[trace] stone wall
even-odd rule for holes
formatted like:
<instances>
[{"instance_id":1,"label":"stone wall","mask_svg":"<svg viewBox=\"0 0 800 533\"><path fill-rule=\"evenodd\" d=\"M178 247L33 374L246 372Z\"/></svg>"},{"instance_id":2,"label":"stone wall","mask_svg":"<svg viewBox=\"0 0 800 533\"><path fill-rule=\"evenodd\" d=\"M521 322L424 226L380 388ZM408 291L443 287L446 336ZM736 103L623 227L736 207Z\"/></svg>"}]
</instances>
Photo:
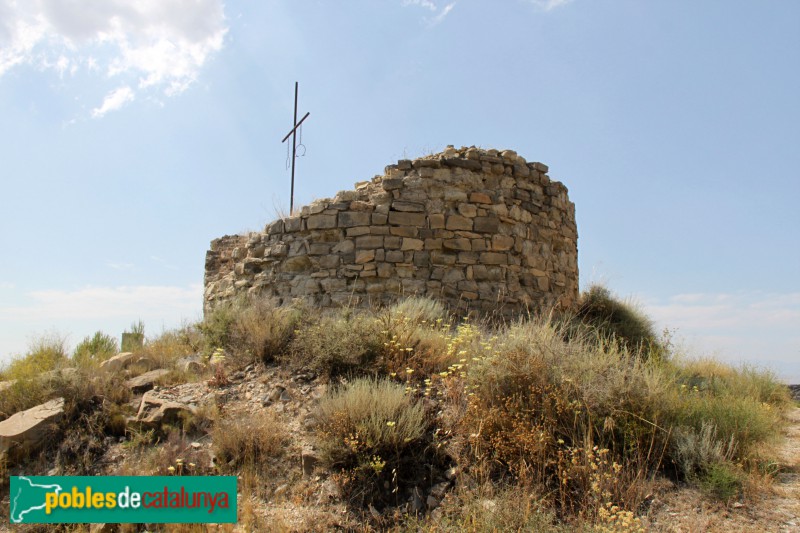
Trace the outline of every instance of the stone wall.
<instances>
[{"instance_id":1,"label":"stone wall","mask_svg":"<svg viewBox=\"0 0 800 533\"><path fill-rule=\"evenodd\" d=\"M552 306L570 306L578 296L577 233L573 203L569 201L565 185L549 179L547 165L530 163L510 149L503 151L448 147L444 152L414 160L402 160L368 182L356 183L355 190L339 192L333 199L318 200L286 218L269 223L263 232L214 239L206 257L204 310L243 293L274 296L281 304L301 297L320 307L385 304L402 296L424 295L444 301L457 309L511 316Z\"/></svg>"}]
</instances>

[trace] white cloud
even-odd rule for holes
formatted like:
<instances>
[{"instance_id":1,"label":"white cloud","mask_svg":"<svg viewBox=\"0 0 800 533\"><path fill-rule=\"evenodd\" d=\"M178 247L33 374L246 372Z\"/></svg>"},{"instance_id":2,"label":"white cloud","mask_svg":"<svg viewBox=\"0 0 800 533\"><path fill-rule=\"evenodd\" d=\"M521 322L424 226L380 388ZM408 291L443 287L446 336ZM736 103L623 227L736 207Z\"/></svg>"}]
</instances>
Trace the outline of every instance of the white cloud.
<instances>
[{"instance_id":1,"label":"white cloud","mask_svg":"<svg viewBox=\"0 0 800 533\"><path fill-rule=\"evenodd\" d=\"M423 21L430 27L438 25L452 10L457 5L455 1L448 4L439 10L439 8L436 3L430 0L403 0L402 5L403 7L414 6L424 8L436 14L431 17L423 17Z\"/></svg>"},{"instance_id":2,"label":"white cloud","mask_svg":"<svg viewBox=\"0 0 800 533\"><path fill-rule=\"evenodd\" d=\"M710 355L731 361L747 361L755 363L776 363L785 367L794 366L794 374L800 378L800 292L782 294L759 291L734 293L699 293L675 295L665 299L646 299L642 305L644 311L655 320L660 328L676 329L679 337L684 340L692 355Z\"/></svg>"},{"instance_id":3,"label":"white cloud","mask_svg":"<svg viewBox=\"0 0 800 533\"><path fill-rule=\"evenodd\" d=\"M61 290L42 290L29 293L30 302L26 305L8 306L0 307L0 318L5 319L17 318L22 320L101 319L112 317L126 317L142 315L156 315L166 313L194 313L201 306L203 290L201 284L194 284L187 287L167 286L141 286L87 287L71 291Z\"/></svg>"},{"instance_id":4,"label":"white cloud","mask_svg":"<svg viewBox=\"0 0 800 533\"><path fill-rule=\"evenodd\" d=\"M455 6L456 2L452 2L444 7L437 15L428 21L429 25L433 26L437 25L443 21L444 19L451 11Z\"/></svg>"},{"instance_id":5,"label":"white cloud","mask_svg":"<svg viewBox=\"0 0 800 533\"><path fill-rule=\"evenodd\" d=\"M179 327L185 321L198 319L202 311L203 288L200 283L187 286L133 286L87 287L74 290L42 290L29 293L25 299L16 301L13 305L0 305L0 359L25 351L31 338L48 331L67 333L72 344L98 330L115 335L119 334L133 322L140 319L145 323L147 335L155 335L163 328Z\"/></svg>"},{"instance_id":6,"label":"white cloud","mask_svg":"<svg viewBox=\"0 0 800 533\"><path fill-rule=\"evenodd\" d=\"M222 0L0 0L0 76L15 66L27 64L45 70L54 70L61 76L75 74L79 69L104 73L108 79L122 79L124 84L137 89L158 91L170 96L182 92L194 81L211 54L221 49L227 31Z\"/></svg>"},{"instance_id":7,"label":"white cloud","mask_svg":"<svg viewBox=\"0 0 800 533\"><path fill-rule=\"evenodd\" d=\"M541 9L545 11L550 11L557 8L564 6L572 2L574 0L531 0L532 3Z\"/></svg>"},{"instance_id":8,"label":"white cloud","mask_svg":"<svg viewBox=\"0 0 800 533\"><path fill-rule=\"evenodd\" d=\"M111 91L105 98L101 106L92 110L92 118L100 118L109 112L117 110L135 99L135 93L130 87L124 86Z\"/></svg>"},{"instance_id":9,"label":"white cloud","mask_svg":"<svg viewBox=\"0 0 800 533\"><path fill-rule=\"evenodd\" d=\"M7 290L11 290L15 288L17 286L13 283L9 282L0 282L0 289Z\"/></svg>"},{"instance_id":10,"label":"white cloud","mask_svg":"<svg viewBox=\"0 0 800 533\"><path fill-rule=\"evenodd\" d=\"M402 4L404 7L412 5L422 7L428 9L432 11L436 11L437 7L435 3L429 0L403 0Z\"/></svg>"},{"instance_id":11,"label":"white cloud","mask_svg":"<svg viewBox=\"0 0 800 533\"><path fill-rule=\"evenodd\" d=\"M111 261L106 261L106 266L115 270L134 270L135 265L131 263Z\"/></svg>"}]
</instances>

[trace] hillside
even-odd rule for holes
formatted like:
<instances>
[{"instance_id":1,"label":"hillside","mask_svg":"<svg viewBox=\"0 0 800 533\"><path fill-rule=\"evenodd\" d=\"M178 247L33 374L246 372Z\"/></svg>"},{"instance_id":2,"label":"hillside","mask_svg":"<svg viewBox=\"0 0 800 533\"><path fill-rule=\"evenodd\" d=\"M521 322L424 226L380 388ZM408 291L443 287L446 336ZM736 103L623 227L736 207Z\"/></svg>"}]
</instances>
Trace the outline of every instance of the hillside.
<instances>
[{"instance_id":1,"label":"hillside","mask_svg":"<svg viewBox=\"0 0 800 533\"><path fill-rule=\"evenodd\" d=\"M383 310L342 310L324 313L300 304L279 308L266 301L240 301L217 309L202 323L150 339L132 351L120 354L114 340L99 333L68 355L57 339L43 339L4 370L0 396L0 441L6 454L6 475L235 475L239 477L238 525L150 525L62 526L63 531L493 531L800 531L800 410L773 376L752 369L684 359L665 338L655 335L647 318L598 287L584 293L573 313L498 324L449 314L438 302L412 298ZM50 423L12 435L9 426L24 411L47 403ZM3 513L9 512L8 481L3 483ZM17 526L22 531L53 531L53 526Z\"/></svg>"}]
</instances>

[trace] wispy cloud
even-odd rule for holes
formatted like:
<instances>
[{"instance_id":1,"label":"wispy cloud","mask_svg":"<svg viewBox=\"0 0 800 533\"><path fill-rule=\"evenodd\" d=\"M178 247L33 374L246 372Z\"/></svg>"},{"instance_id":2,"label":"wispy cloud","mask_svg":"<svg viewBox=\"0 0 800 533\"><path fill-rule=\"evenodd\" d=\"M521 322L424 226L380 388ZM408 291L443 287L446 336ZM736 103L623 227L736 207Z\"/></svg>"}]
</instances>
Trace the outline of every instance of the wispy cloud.
<instances>
[{"instance_id":1,"label":"wispy cloud","mask_svg":"<svg viewBox=\"0 0 800 533\"><path fill-rule=\"evenodd\" d=\"M800 359L800 292L779 294L758 291L731 293L702 293L680 294L660 299L645 299L642 305L646 313L656 321L659 327L674 328L695 355L713 355L724 359L756 362L763 361L775 361L796 364Z\"/></svg>"},{"instance_id":2,"label":"wispy cloud","mask_svg":"<svg viewBox=\"0 0 800 533\"><path fill-rule=\"evenodd\" d=\"M432 11L436 11L437 7L435 3L429 0L403 0L402 5L405 6L419 6L428 9Z\"/></svg>"},{"instance_id":3,"label":"wispy cloud","mask_svg":"<svg viewBox=\"0 0 800 533\"><path fill-rule=\"evenodd\" d=\"M148 286L86 287L74 290L46 290L34 291L28 294L28 302L20 305L0 306L0 319L5 320L15 319L20 320L53 321L79 319L95 319L99 321L110 317L153 316L184 313L188 316L196 312L200 308L202 301L202 285L194 284L187 287L169 286Z\"/></svg>"},{"instance_id":4,"label":"wispy cloud","mask_svg":"<svg viewBox=\"0 0 800 533\"><path fill-rule=\"evenodd\" d=\"M130 87L124 86L111 91L105 98L101 106L92 110L92 118L101 118L108 112L117 110L135 99L135 93Z\"/></svg>"},{"instance_id":5,"label":"wispy cloud","mask_svg":"<svg viewBox=\"0 0 800 533\"><path fill-rule=\"evenodd\" d=\"M550 11L557 8L564 6L572 2L574 0L530 0L534 5L545 11Z\"/></svg>"},{"instance_id":6,"label":"wispy cloud","mask_svg":"<svg viewBox=\"0 0 800 533\"><path fill-rule=\"evenodd\" d=\"M135 265L131 263L111 261L106 261L105 265L112 269L117 270L122 270L126 271L134 269Z\"/></svg>"},{"instance_id":7,"label":"wispy cloud","mask_svg":"<svg viewBox=\"0 0 800 533\"><path fill-rule=\"evenodd\" d=\"M119 89L108 94L104 102L92 112L96 118L121 106L113 107L125 95L132 97L135 91L153 90L170 96L182 92L194 81L211 54L222 48L226 31L223 0L0 0L0 76L16 66L30 65L43 70L53 70L62 78L83 69L88 72L106 74L100 82L122 78L128 92L119 94Z\"/></svg>"},{"instance_id":8,"label":"wispy cloud","mask_svg":"<svg viewBox=\"0 0 800 533\"><path fill-rule=\"evenodd\" d=\"M15 288L17 286L13 283L9 282L0 282L0 289L7 290L11 290Z\"/></svg>"},{"instance_id":9,"label":"wispy cloud","mask_svg":"<svg viewBox=\"0 0 800 533\"><path fill-rule=\"evenodd\" d=\"M427 26L432 27L437 25L442 22L455 6L456 2L454 1L446 5L440 9L436 3L430 0L403 0L402 5L405 7L414 6L426 9L433 13L433 16L424 16L423 21Z\"/></svg>"},{"instance_id":10,"label":"wispy cloud","mask_svg":"<svg viewBox=\"0 0 800 533\"><path fill-rule=\"evenodd\" d=\"M443 21L445 17L449 14L456 4L456 2L453 2L443 7L440 12L428 21L429 25L433 26L437 25Z\"/></svg>"},{"instance_id":11,"label":"wispy cloud","mask_svg":"<svg viewBox=\"0 0 800 533\"><path fill-rule=\"evenodd\" d=\"M148 335L156 334L164 328L175 328L185 322L198 319L202 309L203 288L200 283L186 286L92 286L69 290L43 290L31 292L11 303L0 303L0 361L14 354L24 353L32 339L46 332L58 332L65 335L72 344L97 331L102 331L115 335L120 333L134 321L141 319L146 326Z\"/></svg>"}]
</instances>

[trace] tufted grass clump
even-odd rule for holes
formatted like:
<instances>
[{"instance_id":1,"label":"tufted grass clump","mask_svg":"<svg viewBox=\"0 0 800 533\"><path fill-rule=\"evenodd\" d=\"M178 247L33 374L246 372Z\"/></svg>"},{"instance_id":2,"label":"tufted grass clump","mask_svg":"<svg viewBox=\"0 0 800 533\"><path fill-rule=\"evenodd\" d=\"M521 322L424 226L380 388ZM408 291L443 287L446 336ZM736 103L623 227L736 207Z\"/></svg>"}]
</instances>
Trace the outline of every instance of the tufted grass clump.
<instances>
[{"instance_id":1,"label":"tufted grass clump","mask_svg":"<svg viewBox=\"0 0 800 533\"><path fill-rule=\"evenodd\" d=\"M378 503L398 493L400 480L409 480L419 475L427 421L422 404L409 397L401 385L387 380L366 378L360 378L334 390L320 401L316 414L318 425L318 446L323 460L333 469L343 470L348 473L348 491L352 499L362 505L369 503Z\"/></svg>"},{"instance_id":2,"label":"tufted grass clump","mask_svg":"<svg viewBox=\"0 0 800 533\"><path fill-rule=\"evenodd\" d=\"M240 416L227 416L218 420L211 431L212 442L219 461L225 468L248 468L252 469L282 455L289 438L287 429L284 423L273 413L259 413Z\"/></svg>"},{"instance_id":3,"label":"tufted grass clump","mask_svg":"<svg viewBox=\"0 0 800 533\"><path fill-rule=\"evenodd\" d=\"M256 362L269 362L276 358L285 354L303 315L303 310L297 306L280 306L272 299L260 297L248 297L221 304L209 313L199 327L205 338L205 350L208 355L215 349L222 348L233 355L232 365L241 366Z\"/></svg>"},{"instance_id":4,"label":"tufted grass clump","mask_svg":"<svg viewBox=\"0 0 800 533\"><path fill-rule=\"evenodd\" d=\"M368 371L380 352L382 344L378 322L368 313L344 309L333 312L308 317L297 325L291 342L283 359L294 367L308 368L325 375L335 375Z\"/></svg>"}]
</instances>

